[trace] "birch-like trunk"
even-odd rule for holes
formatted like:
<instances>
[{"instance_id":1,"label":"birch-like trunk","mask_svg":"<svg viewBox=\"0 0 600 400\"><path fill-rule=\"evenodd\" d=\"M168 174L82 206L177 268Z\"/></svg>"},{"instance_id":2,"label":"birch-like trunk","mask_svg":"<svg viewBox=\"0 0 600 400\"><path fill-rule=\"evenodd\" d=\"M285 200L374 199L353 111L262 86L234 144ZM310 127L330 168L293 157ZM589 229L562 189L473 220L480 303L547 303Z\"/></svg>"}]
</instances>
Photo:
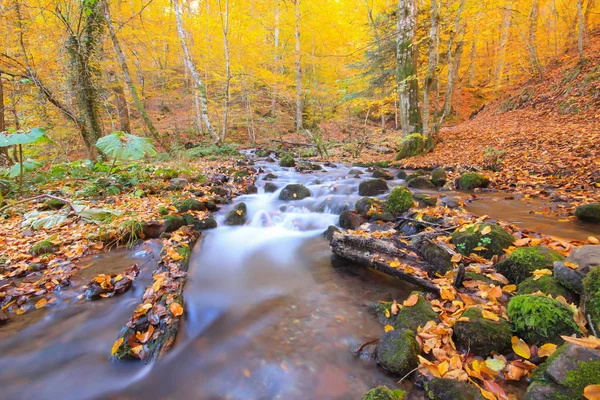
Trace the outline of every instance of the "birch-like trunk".
<instances>
[{"instance_id":1,"label":"birch-like trunk","mask_svg":"<svg viewBox=\"0 0 600 400\"><path fill-rule=\"evenodd\" d=\"M274 27L274 54L273 58L274 62L273 66L273 70L275 74L281 73L280 68L279 58L280 32L280 13L279 0L275 0L274 11L274 16L275 20ZM272 89L272 93L271 116L274 118L276 115L277 98L277 94L276 83Z\"/></svg>"},{"instance_id":2,"label":"birch-like trunk","mask_svg":"<svg viewBox=\"0 0 600 400\"><path fill-rule=\"evenodd\" d=\"M215 144L220 144L221 141L210 120L208 112L208 103L206 93L206 88L194 66L187 46L184 29L183 28L181 14L181 10L179 6L178 0L173 0L174 9L175 11L177 32L181 43L184 56L184 62L194 82L199 95L201 118Z\"/></svg>"},{"instance_id":3,"label":"birch-like trunk","mask_svg":"<svg viewBox=\"0 0 600 400\"><path fill-rule=\"evenodd\" d=\"M423 116L423 136L431 136L430 121L430 110L431 106L429 97L432 89L437 79L436 72L437 63L436 62L439 51L438 47L439 43L438 37L439 35L439 16L437 0L431 0L430 5L430 22L429 45L428 70L425 82L424 93Z\"/></svg>"},{"instance_id":4,"label":"birch-like trunk","mask_svg":"<svg viewBox=\"0 0 600 400\"><path fill-rule=\"evenodd\" d=\"M193 99L194 97L195 117L196 115L195 121L198 131L200 135L203 135L203 128L202 115L200 97L200 93L198 89L194 87L194 94Z\"/></svg>"},{"instance_id":5,"label":"birch-like trunk","mask_svg":"<svg viewBox=\"0 0 600 400\"><path fill-rule=\"evenodd\" d=\"M584 34L585 28L583 11L582 0L578 0L577 4L578 18L578 50L581 62L585 60L583 49Z\"/></svg>"},{"instance_id":6,"label":"birch-like trunk","mask_svg":"<svg viewBox=\"0 0 600 400\"><path fill-rule=\"evenodd\" d=\"M0 132L4 132L6 130L5 117L5 110L4 93L3 80L0 74ZM9 166L13 164L12 160L9 155L9 147L1 147L0 152L5 158L9 164Z\"/></svg>"},{"instance_id":7,"label":"birch-like trunk","mask_svg":"<svg viewBox=\"0 0 600 400\"><path fill-rule=\"evenodd\" d=\"M512 21L512 17L511 12L512 1L508 1L506 5L504 12L501 36L500 41L498 48L498 55L495 73L495 77L496 81L495 86L498 87L503 83L503 78L504 72L507 47L508 40L510 36L510 29Z\"/></svg>"},{"instance_id":8,"label":"birch-like trunk","mask_svg":"<svg viewBox=\"0 0 600 400\"><path fill-rule=\"evenodd\" d=\"M118 116L119 120L119 130L123 132L130 133L132 132L131 127L129 110L123 87L117 79L117 77L114 71L108 71L107 73L108 81L115 97L114 105L117 111Z\"/></svg>"},{"instance_id":9,"label":"birch-like trunk","mask_svg":"<svg viewBox=\"0 0 600 400\"><path fill-rule=\"evenodd\" d=\"M302 63L300 32L300 22L301 18L300 7L300 0L294 0L295 12L295 44L296 66L296 130L300 132L303 128L303 103L302 68L301 61Z\"/></svg>"},{"instance_id":10,"label":"birch-like trunk","mask_svg":"<svg viewBox=\"0 0 600 400\"><path fill-rule=\"evenodd\" d=\"M541 64L539 58L537 46L537 30L539 15L539 9L540 5L539 0L532 0L532 4L529 16L529 21L528 50L530 61L531 66L538 74L542 74L542 69Z\"/></svg>"},{"instance_id":11,"label":"birch-like trunk","mask_svg":"<svg viewBox=\"0 0 600 400\"><path fill-rule=\"evenodd\" d=\"M373 11L369 0L365 0L367 11L368 17L372 27L377 45L377 51L382 53L382 43L381 39L377 25L373 16ZM381 122L382 132L386 133L385 132L386 128L385 110L386 84L384 80L385 72L385 67L382 66L381 71L381 99Z\"/></svg>"},{"instance_id":12,"label":"birch-like trunk","mask_svg":"<svg viewBox=\"0 0 600 400\"><path fill-rule=\"evenodd\" d=\"M468 79L467 81L469 86L474 86L475 82L475 61L477 53L477 46L480 29L480 25L481 11L476 14L473 32L473 36L471 46L469 65Z\"/></svg>"},{"instance_id":13,"label":"birch-like trunk","mask_svg":"<svg viewBox=\"0 0 600 400\"><path fill-rule=\"evenodd\" d=\"M170 146L164 141L162 139L147 113L138 93L131 76L125 55L121 48L120 44L116 35L116 32L112 23L110 13L108 2L104 1L104 10L105 18L114 49L121 66L123 73L123 77L133 99L135 107L139 111L146 126L152 136L165 150L169 150Z\"/></svg>"},{"instance_id":14,"label":"birch-like trunk","mask_svg":"<svg viewBox=\"0 0 600 400\"><path fill-rule=\"evenodd\" d=\"M398 0L397 48L397 75L398 93L400 108L400 118L403 136L422 131L422 124L419 100L416 60L416 43L415 43L417 20L417 10L415 0Z\"/></svg>"},{"instance_id":15,"label":"birch-like trunk","mask_svg":"<svg viewBox=\"0 0 600 400\"><path fill-rule=\"evenodd\" d=\"M223 39L225 62L225 69L226 71L223 106L223 120L221 136L221 141L224 141L226 135L228 123L228 118L230 99L231 68L230 63L230 57L228 36L229 26L229 0L225 0L225 12L221 11L221 21L223 34ZM221 1L219 0L219 9L221 10Z\"/></svg>"}]
</instances>

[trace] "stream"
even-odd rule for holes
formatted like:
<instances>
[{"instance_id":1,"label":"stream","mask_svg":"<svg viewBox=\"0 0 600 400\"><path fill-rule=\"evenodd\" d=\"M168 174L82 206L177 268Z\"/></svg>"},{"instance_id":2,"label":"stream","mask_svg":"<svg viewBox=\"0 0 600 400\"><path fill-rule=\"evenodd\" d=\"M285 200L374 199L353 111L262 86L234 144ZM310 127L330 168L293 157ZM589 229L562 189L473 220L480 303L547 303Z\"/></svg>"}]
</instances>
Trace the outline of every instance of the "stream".
<instances>
[{"instance_id":1,"label":"stream","mask_svg":"<svg viewBox=\"0 0 600 400\"><path fill-rule=\"evenodd\" d=\"M257 182L258 193L239 197L217 214L219 228L207 232L193 251L185 293L185 318L173 349L158 364L110 363L108 357L118 332L134 310L155 265L159 249L151 243L130 251L122 250L95 257L71 288L60 293L58 304L48 310L33 311L0 328L0 399L336 399L358 399L366 390L379 385L396 386L397 377L388 375L371 361L357 358L351 353L364 342L380 337L383 331L369 305L380 300L405 299L415 287L370 270L332 259L329 244L321 235L328 226L337 224L339 213L358 199L358 178L348 176L350 167L342 165L305 175L273 164L256 164L279 177L271 181L280 188L274 193L264 193L263 173ZM121 271L137 262L143 270L132 290L120 296L91 303L76 301L81 286L96 274ZM526 228L551 231L557 225L554 219L537 219L535 226L521 214L509 214L508 210L524 208L520 202L491 197L470 204L470 211L521 224ZM313 195L301 201L279 201L279 191L288 183L304 183ZM246 202L249 223L240 227L228 227L223 223L227 212L238 202ZM566 232L567 239L591 236L590 227L572 224ZM420 398L418 391L407 398ZM403 183L389 180L390 186ZM405 382L403 389L411 389L410 384Z\"/></svg>"}]
</instances>

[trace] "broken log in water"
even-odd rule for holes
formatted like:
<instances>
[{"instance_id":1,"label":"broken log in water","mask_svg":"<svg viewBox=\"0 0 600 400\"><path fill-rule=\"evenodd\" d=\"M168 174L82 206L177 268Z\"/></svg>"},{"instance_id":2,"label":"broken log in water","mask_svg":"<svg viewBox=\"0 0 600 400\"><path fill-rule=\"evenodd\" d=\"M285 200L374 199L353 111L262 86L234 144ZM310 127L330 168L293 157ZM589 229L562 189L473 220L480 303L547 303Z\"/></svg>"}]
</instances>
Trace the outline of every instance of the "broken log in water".
<instances>
[{"instance_id":1,"label":"broken log in water","mask_svg":"<svg viewBox=\"0 0 600 400\"><path fill-rule=\"evenodd\" d=\"M418 258L410 254L405 250L399 249L393 242L371 237L364 237L360 235L341 231L343 232L335 232L331 241L331 247L334 254L343 258L368 267L413 284L419 286L425 290L437 294L441 293L439 287L427 280L415 275L406 272L401 269L391 267L388 262L398 259L402 259L405 264L415 269L421 270L424 262L419 262Z\"/></svg>"},{"instance_id":2,"label":"broken log in water","mask_svg":"<svg viewBox=\"0 0 600 400\"><path fill-rule=\"evenodd\" d=\"M191 250L200 237L200 233L189 229L188 234L190 240L186 243L173 244L165 247L161 253L161 261L153 273L153 282L146 287L142 300L134 312L132 317L121 330L117 339L113 345L111 353L111 360L143 360L147 362L158 360L170 349L174 342L179 329L180 319L184 309L183 289L186 282ZM177 260L177 253L181 258Z\"/></svg>"}]
</instances>

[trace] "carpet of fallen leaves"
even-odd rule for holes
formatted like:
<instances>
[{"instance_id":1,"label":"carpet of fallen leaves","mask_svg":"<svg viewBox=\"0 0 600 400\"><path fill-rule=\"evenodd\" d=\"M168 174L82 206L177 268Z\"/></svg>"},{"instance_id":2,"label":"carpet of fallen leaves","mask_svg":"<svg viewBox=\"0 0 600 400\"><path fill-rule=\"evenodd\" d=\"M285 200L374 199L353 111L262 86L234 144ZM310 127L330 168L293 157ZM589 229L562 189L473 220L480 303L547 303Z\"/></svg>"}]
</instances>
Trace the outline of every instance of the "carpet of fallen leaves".
<instances>
[{"instance_id":1,"label":"carpet of fallen leaves","mask_svg":"<svg viewBox=\"0 0 600 400\"><path fill-rule=\"evenodd\" d=\"M483 317L490 320L508 319L506 306L511 296L515 294L517 287L493 269L498 255L489 260L475 254L466 257L458 253L449 236L439 236L435 239L454 251L452 259L455 269L444 275L430 280L440 288L440 297L428 293L426 297L439 317L439 321L431 321L419 328L416 337L421 349L418 371L426 377L446 378L469 382L479 388L483 396L488 400L516 398L514 394L505 392L505 382L527 379L538 366L530 360L535 358L538 363L553 354L557 346L551 343L539 347L527 344L515 335L512 339L512 354L491 354L486 358L478 357L458 350L453 341L453 327L456 322L469 319L461 315L467 308L474 306L482 309ZM568 256L574 248L587 244L599 244L598 238L591 237L586 241L567 241L521 229L516 226L498 221L501 226L517 238L513 246L505 250L508 255L519 247L543 245ZM477 217L460 209L449 209L445 207L431 207L418 210L417 220L422 220L423 216L443 217L446 225L462 227L489 220L487 216ZM565 341L592 348L600 349L600 340L588 333L586 318L579 306L568 303L563 296L556 296L557 300L574 310L574 320L585 336L580 338L572 337L562 337ZM460 290L453 286L459 264L464 264L466 272L483 274L497 283L489 283L477 280L465 280ZM405 265L397 259L388 263L392 267L427 280L428 273L411 265ZM351 232L368 237L409 242L396 234L394 230L371 233L361 230ZM419 298L414 294L402 302L394 301L387 318L397 314L403 307L413 307ZM539 270L534 272L535 277L552 274L551 270ZM395 329L390 325L385 325L384 331ZM533 295L547 296L540 291ZM435 227L429 227L425 231L434 231Z\"/></svg>"},{"instance_id":2,"label":"carpet of fallen leaves","mask_svg":"<svg viewBox=\"0 0 600 400\"><path fill-rule=\"evenodd\" d=\"M144 239L144 233L135 228L144 223L164 219L164 209L171 216L182 216L173 205L177 202L190 197L200 201L214 201L216 196L210 192L213 187L224 185L225 176L231 196L245 192L245 187L253 181L253 172L234 180L233 173L246 167L236 167L231 160L208 161L198 160L179 168L182 172L174 174L187 180L185 185L175 188L168 186L173 175L164 176L164 171L177 171L177 165L167 163L159 165L140 164L120 166L112 175L142 170L144 174L135 185L125 187L117 194L105 193L99 196L85 196L81 193L101 179L106 179L104 174L90 172L87 176L74 177L70 174L60 179L53 179L34 186L33 195L45 193L56 195L76 205L83 212L78 212L67 206L57 210L49 210L45 199L15 204L2 211L0 223L0 307L3 321L31 310L47 307L56 302L55 291L69 286L73 276L87 266L80 262L85 256L110 250L118 246L131 245L137 240ZM190 231L182 228L179 232L163 235L163 244L166 248L163 261L178 260L182 257L176 252L168 251L173 235L189 235ZM31 248L43 241L49 241L55 249L44 254L35 254ZM207 211L187 211L201 221L211 214ZM31 226L37 222L49 220L48 225ZM116 278L105 276L97 279L111 279Z\"/></svg>"}]
</instances>

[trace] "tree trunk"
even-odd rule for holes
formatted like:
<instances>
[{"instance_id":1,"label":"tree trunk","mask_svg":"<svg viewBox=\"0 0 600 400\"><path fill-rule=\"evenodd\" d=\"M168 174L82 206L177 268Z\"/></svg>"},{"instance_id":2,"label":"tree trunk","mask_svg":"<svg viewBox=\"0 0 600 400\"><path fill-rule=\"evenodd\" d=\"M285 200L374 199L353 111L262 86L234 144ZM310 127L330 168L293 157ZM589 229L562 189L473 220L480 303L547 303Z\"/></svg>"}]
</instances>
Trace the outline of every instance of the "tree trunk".
<instances>
[{"instance_id":1,"label":"tree trunk","mask_svg":"<svg viewBox=\"0 0 600 400\"><path fill-rule=\"evenodd\" d=\"M229 0L225 0L225 11L221 13L221 19L223 35L223 40L225 60L225 66L226 72L224 94L223 124L221 136L222 143L225 139L228 123L228 118L230 99L231 68L230 63L230 57L228 36L229 26ZM221 1L219 0L219 9L221 9Z\"/></svg>"},{"instance_id":2,"label":"tree trunk","mask_svg":"<svg viewBox=\"0 0 600 400\"><path fill-rule=\"evenodd\" d=\"M279 58L280 26L280 13L279 0L275 0L274 11L275 24L274 29L274 63L273 70L276 74L281 73L280 68ZM271 117L275 118L276 114L277 98L277 87L275 83L272 92Z\"/></svg>"},{"instance_id":3,"label":"tree trunk","mask_svg":"<svg viewBox=\"0 0 600 400\"><path fill-rule=\"evenodd\" d=\"M196 120L196 124L199 134L201 135L203 134L203 130L202 113L201 108L200 93L198 89L194 87L194 101Z\"/></svg>"},{"instance_id":4,"label":"tree trunk","mask_svg":"<svg viewBox=\"0 0 600 400\"><path fill-rule=\"evenodd\" d=\"M479 37L480 27L479 22L481 18L481 12L478 12L475 18L474 28L473 32L473 36L471 46L469 65L468 80L468 86L473 87L475 84L475 62L477 51L478 35Z\"/></svg>"},{"instance_id":5,"label":"tree trunk","mask_svg":"<svg viewBox=\"0 0 600 400\"><path fill-rule=\"evenodd\" d=\"M143 104L139 96L136 88L131 76L124 52L122 50L113 25L111 19L109 5L105 0L104 5L105 19L107 24L115 52L122 68L124 80L129 89L134 102L135 107L139 111L146 126L152 136L167 152L170 148L162 139L147 113Z\"/></svg>"},{"instance_id":6,"label":"tree trunk","mask_svg":"<svg viewBox=\"0 0 600 400\"><path fill-rule=\"evenodd\" d=\"M214 143L218 145L221 141L210 120L208 112L208 102L206 94L206 88L194 66L188 49L182 24L181 15L181 11L179 5L178 0L173 0L174 7L175 11L177 30L181 43L184 55L184 62L194 81L199 94L199 98L201 109L202 120Z\"/></svg>"},{"instance_id":7,"label":"tree trunk","mask_svg":"<svg viewBox=\"0 0 600 400\"><path fill-rule=\"evenodd\" d=\"M118 80L115 71L107 71L108 81L111 86L113 93L115 97L115 105L119 119L119 129L121 132L132 133L130 119L129 109L125 95L124 90L122 86Z\"/></svg>"},{"instance_id":8,"label":"tree trunk","mask_svg":"<svg viewBox=\"0 0 600 400\"><path fill-rule=\"evenodd\" d=\"M429 46L428 72L425 80L423 112L423 134L426 136L430 136L432 131L429 126L430 120L430 108L431 108L429 96L432 88L437 78L436 75L436 61L439 50L437 46L440 42L436 39L439 34L439 16L437 2L436 0L431 0L430 5L430 23Z\"/></svg>"},{"instance_id":9,"label":"tree trunk","mask_svg":"<svg viewBox=\"0 0 600 400\"><path fill-rule=\"evenodd\" d=\"M578 25L578 50L581 62L585 60L583 49L584 33L585 30L583 10L582 4L582 0L578 0L577 4L578 18L579 22Z\"/></svg>"},{"instance_id":10,"label":"tree trunk","mask_svg":"<svg viewBox=\"0 0 600 400\"><path fill-rule=\"evenodd\" d=\"M422 132L422 124L419 100L416 60L417 55L415 42L417 21L417 9L415 0L398 0L397 48L397 78L400 108L400 118L403 137L413 133Z\"/></svg>"},{"instance_id":11,"label":"tree trunk","mask_svg":"<svg viewBox=\"0 0 600 400\"><path fill-rule=\"evenodd\" d=\"M541 64L539 59L537 47L537 28L539 16L539 0L532 0L532 4L531 9L529 16L529 35L528 39L529 43L529 53L530 63L533 69L539 74L543 73L542 72Z\"/></svg>"},{"instance_id":12,"label":"tree trunk","mask_svg":"<svg viewBox=\"0 0 600 400\"><path fill-rule=\"evenodd\" d=\"M301 17L300 8L300 0L294 0L295 12L295 44L296 66L296 130L301 131L303 127L303 102L302 71L301 60L302 62L301 52L300 29L300 21Z\"/></svg>"},{"instance_id":13,"label":"tree trunk","mask_svg":"<svg viewBox=\"0 0 600 400\"><path fill-rule=\"evenodd\" d=\"M6 130L5 115L4 89L3 84L2 76L0 74L0 132L4 132ZM12 160L9 155L9 147L1 147L0 150L1 154L5 157L9 165L13 164Z\"/></svg>"},{"instance_id":14,"label":"tree trunk","mask_svg":"<svg viewBox=\"0 0 600 400\"><path fill-rule=\"evenodd\" d=\"M510 35L510 28L512 20L511 9L512 1L508 1L506 5L506 9L504 11L503 23L500 41L498 48L498 55L495 74L496 82L495 86L498 87L503 83L503 79L505 64L505 60L508 40Z\"/></svg>"}]
</instances>

